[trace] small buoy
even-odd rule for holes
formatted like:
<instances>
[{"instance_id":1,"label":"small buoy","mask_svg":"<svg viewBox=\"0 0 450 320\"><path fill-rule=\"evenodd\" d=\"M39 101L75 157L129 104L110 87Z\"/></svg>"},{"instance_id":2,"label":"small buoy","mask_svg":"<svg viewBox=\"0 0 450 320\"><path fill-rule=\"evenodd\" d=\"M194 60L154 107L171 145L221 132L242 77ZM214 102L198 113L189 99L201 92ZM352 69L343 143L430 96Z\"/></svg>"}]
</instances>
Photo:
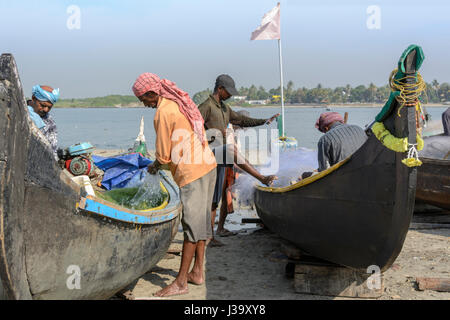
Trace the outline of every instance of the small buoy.
<instances>
[{"instance_id":1,"label":"small buoy","mask_svg":"<svg viewBox=\"0 0 450 320\"><path fill-rule=\"evenodd\" d=\"M281 150L292 149L296 149L298 145L296 138L292 137L279 137L277 142L278 146Z\"/></svg>"}]
</instances>

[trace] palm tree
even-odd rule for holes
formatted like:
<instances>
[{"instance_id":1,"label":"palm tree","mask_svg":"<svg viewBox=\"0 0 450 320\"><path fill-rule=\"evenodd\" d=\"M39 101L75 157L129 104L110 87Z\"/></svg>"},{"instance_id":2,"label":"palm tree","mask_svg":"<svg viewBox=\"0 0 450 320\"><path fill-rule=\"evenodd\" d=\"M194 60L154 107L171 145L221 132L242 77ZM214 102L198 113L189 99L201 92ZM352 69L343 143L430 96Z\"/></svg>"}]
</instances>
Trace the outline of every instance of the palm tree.
<instances>
[{"instance_id":1,"label":"palm tree","mask_svg":"<svg viewBox=\"0 0 450 320\"><path fill-rule=\"evenodd\" d=\"M289 80L287 85L286 92L286 100L292 103L291 99L293 98L294 90L294 85L293 81Z\"/></svg>"},{"instance_id":2,"label":"palm tree","mask_svg":"<svg viewBox=\"0 0 450 320\"><path fill-rule=\"evenodd\" d=\"M432 82L432 86L436 91L436 92L438 91L440 86L437 80L435 78Z\"/></svg>"},{"instance_id":3,"label":"palm tree","mask_svg":"<svg viewBox=\"0 0 450 320\"><path fill-rule=\"evenodd\" d=\"M375 102L375 99L377 88L373 83L370 83L368 89L369 93L369 97L368 102Z\"/></svg>"},{"instance_id":4,"label":"palm tree","mask_svg":"<svg viewBox=\"0 0 450 320\"><path fill-rule=\"evenodd\" d=\"M345 102L349 102L349 97L350 99L352 89L350 85L348 83L345 88Z\"/></svg>"}]
</instances>

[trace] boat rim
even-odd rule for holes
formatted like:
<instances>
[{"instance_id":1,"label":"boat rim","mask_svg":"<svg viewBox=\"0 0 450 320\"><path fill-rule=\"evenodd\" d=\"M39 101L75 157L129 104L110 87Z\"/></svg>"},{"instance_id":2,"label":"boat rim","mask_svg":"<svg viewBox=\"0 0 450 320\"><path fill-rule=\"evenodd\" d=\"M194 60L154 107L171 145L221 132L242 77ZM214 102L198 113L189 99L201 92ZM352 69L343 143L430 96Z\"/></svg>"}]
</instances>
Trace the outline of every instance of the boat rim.
<instances>
[{"instance_id":1,"label":"boat rim","mask_svg":"<svg viewBox=\"0 0 450 320\"><path fill-rule=\"evenodd\" d=\"M257 189L264 192L277 193L282 193L294 190L303 187L323 178L327 176L338 169L350 160L352 156L349 157L339 162L325 170L322 171L307 178L301 180L291 185L283 187L275 187L256 185Z\"/></svg>"}]
</instances>

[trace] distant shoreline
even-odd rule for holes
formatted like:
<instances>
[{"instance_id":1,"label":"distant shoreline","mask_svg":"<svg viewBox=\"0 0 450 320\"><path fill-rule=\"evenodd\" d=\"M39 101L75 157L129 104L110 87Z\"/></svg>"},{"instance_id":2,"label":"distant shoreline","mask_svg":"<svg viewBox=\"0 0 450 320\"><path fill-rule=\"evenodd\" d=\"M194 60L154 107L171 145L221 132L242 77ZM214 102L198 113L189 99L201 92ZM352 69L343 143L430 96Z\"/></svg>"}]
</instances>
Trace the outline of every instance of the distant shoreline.
<instances>
[{"instance_id":1,"label":"distant shoreline","mask_svg":"<svg viewBox=\"0 0 450 320\"><path fill-rule=\"evenodd\" d=\"M331 108L329 109L338 108L382 108L384 104L360 103L353 103L349 104L300 104L290 105L292 104L285 105L285 108ZM56 104L54 108L68 109L75 108L88 108L92 109L99 108L101 109L106 108L147 108L141 104L133 104L135 103L128 105L99 106L59 106ZM244 106L236 105L230 107L249 108L273 108L280 107L280 105L275 105L272 104L268 105L258 105ZM427 108L444 107L450 107L450 104L427 103L422 105Z\"/></svg>"},{"instance_id":2,"label":"distant shoreline","mask_svg":"<svg viewBox=\"0 0 450 320\"><path fill-rule=\"evenodd\" d=\"M316 104L305 104L285 105L284 108L331 108L329 109L338 108L383 108L384 104L360 103L353 103L351 104L322 104L324 105ZM269 108L280 107L280 105L263 105L241 106L237 105L231 107L252 108ZM431 103L427 104L421 104L427 108L432 107L430 108L439 107L450 107L450 104L444 105L446 104Z\"/></svg>"}]
</instances>

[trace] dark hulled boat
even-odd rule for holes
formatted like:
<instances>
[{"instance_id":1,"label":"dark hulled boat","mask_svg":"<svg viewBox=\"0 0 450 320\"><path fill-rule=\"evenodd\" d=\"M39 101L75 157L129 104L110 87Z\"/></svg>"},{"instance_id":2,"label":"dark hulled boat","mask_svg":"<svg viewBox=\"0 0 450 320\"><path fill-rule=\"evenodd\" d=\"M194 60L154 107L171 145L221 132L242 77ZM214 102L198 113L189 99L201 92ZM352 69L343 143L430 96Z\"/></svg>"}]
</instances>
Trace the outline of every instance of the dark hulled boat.
<instances>
[{"instance_id":1,"label":"dark hulled boat","mask_svg":"<svg viewBox=\"0 0 450 320\"><path fill-rule=\"evenodd\" d=\"M376 265L383 271L391 265L401 251L413 213L417 173L417 168L405 165L402 161L406 156L406 152L396 152L387 147L387 140L380 139L369 129L367 142L350 157L326 170L287 187L275 188L258 186L255 195L255 204L258 214L265 226L291 242L310 255L338 264L366 272L369 266ZM394 139L407 138L409 143L415 144L417 138L414 106L402 106L397 98L401 92L392 92L389 100L376 119L377 123L382 123ZM413 45L406 50L400 59L398 70L394 78L405 87L414 88L416 82L416 73L422 63L423 55L421 48ZM409 92L401 94L409 104L416 99Z\"/></svg>"},{"instance_id":2,"label":"dark hulled boat","mask_svg":"<svg viewBox=\"0 0 450 320\"><path fill-rule=\"evenodd\" d=\"M418 168L417 178L416 201L418 202L432 205L443 209L450 210L450 160L426 158L421 157L421 161L424 163Z\"/></svg>"},{"instance_id":3,"label":"dark hulled boat","mask_svg":"<svg viewBox=\"0 0 450 320\"><path fill-rule=\"evenodd\" d=\"M165 254L177 230L181 209L177 186L168 177L162 176L163 189L168 193L168 200L163 206L155 210L141 211L129 210L92 196L82 196L82 189L76 184L59 168L45 139L29 118L26 103L14 58L9 54L3 54L0 59L0 259L0 298L17 299L104 299L110 297L153 267Z\"/></svg>"}]
</instances>

